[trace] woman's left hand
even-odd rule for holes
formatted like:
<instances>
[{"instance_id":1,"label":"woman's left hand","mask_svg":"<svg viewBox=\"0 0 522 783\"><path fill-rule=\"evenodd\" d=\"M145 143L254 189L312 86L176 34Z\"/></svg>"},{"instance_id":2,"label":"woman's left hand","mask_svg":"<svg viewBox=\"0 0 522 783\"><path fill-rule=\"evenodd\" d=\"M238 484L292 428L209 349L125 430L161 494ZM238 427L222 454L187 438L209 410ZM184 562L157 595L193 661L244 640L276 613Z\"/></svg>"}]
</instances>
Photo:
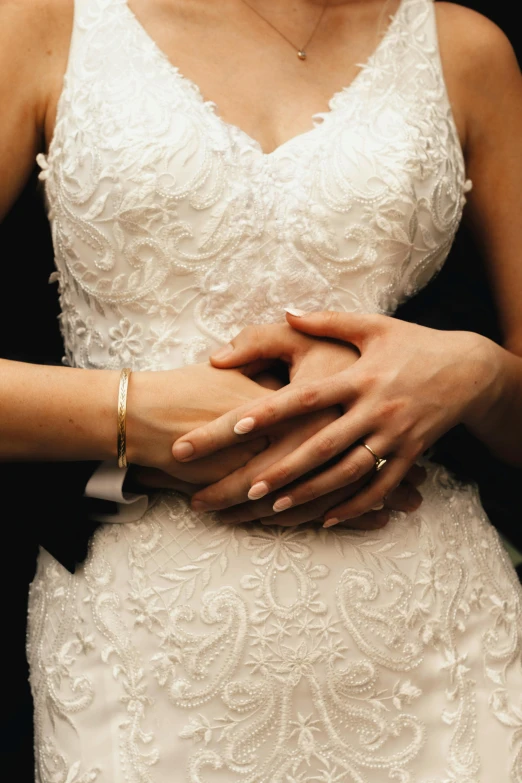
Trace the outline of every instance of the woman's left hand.
<instances>
[{"instance_id":1,"label":"woman's left hand","mask_svg":"<svg viewBox=\"0 0 522 783\"><path fill-rule=\"evenodd\" d=\"M380 503L400 482L417 458L450 428L483 410L485 415L496 398L499 381L498 346L485 338L471 332L446 332L430 329L384 316L329 312L299 316L288 315L289 323L301 332L323 338L335 338L355 345L362 355L354 365L323 380L288 386L247 410L232 411L209 425L184 436L177 443L189 441L195 449L191 459L198 458L246 437L252 437L291 417L337 405L342 407L343 415L314 435L293 452L253 477L251 494L257 499L284 486L333 459L334 465L296 485L277 499L288 509L360 480L375 467L374 457L361 443L365 443L388 463L353 498L329 510L326 515L326 525L361 516ZM251 360L256 358L253 345Z\"/></svg>"}]
</instances>

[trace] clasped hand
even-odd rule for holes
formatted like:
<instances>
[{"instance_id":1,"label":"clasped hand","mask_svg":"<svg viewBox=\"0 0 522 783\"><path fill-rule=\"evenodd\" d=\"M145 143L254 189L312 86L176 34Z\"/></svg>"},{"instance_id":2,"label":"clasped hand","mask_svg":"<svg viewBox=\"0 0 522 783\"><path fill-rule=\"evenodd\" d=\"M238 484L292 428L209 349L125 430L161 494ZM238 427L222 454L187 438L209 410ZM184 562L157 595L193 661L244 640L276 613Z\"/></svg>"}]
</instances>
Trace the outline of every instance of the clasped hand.
<instances>
[{"instance_id":1,"label":"clasped hand","mask_svg":"<svg viewBox=\"0 0 522 783\"><path fill-rule=\"evenodd\" d=\"M312 504L316 511L321 505L326 527L341 521L358 519L384 503L407 476L416 484L415 461L445 432L476 410L495 381L494 355L486 339L470 332L442 332L378 315L335 313L316 313L303 317L287 316L295 335L322 338L302 343L284 326L248 327L233 342L227 352L221 352L212 358L213 365L220 368L245 367L259 361L282 359L289 363L291 383L255 405L241 406L178 439L172 450L175 458L185 462L201 459L222 449L263 435L270 440L292 418L320 411L335 410L339 413L293 450L253 474L251 468L264 462L270 449L255 457L250 466L197 493L193 498L193 507L203 511L242 504L225 518L237 522L277 513L280 522L294 525L298 506ZM376 474L374 457L363 443L388 462L382 471ZM344 342L330 343L329 369L324 367L324 339ZM352 344L351 362L346 355L347 343ZM319 371L314 379L314 363Z\"/></svg>"}]
</instances>

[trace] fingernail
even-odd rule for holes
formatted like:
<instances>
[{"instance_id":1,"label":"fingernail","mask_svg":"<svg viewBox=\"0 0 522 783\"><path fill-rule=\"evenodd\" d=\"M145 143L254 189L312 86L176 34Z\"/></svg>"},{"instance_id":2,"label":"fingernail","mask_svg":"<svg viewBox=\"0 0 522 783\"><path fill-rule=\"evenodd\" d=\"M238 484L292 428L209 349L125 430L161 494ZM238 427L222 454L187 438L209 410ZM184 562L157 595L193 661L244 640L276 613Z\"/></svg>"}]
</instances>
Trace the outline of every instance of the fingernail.
<instances>
[{"instance_id":1,"label":"fingernail","mask_svg":"<svg viewBox=\"0 0 522 783\"><path fill-rule=\"evenodd\" d=\"M216 353L212 354L211 358L216 359L222 359L234 351L234 346L231 344L227 344L227 345L219 349Z\"/></svg>"},{"instance_id":2,"label":"fingernail","mask_svg":"<svg viewBox=\"0 0 522 783\"><path fill-rule=\"evenodd\" d=\"M324 528L328 528L333 526L337 524L341 521L337 518L329 518L324 522L323 527Z\"/></svg>"},{"instance_id":3,"label":"fingernail","mask_svg":"<svg viewBox=\"0 0 522 783\"><path fill-rule=\"evenodd\" d=\"M269 492L269 488L267 483L263 481L257 483L252 486L248 493L248 498L251 500L257 500L265 496Z\"/></svg>"},{"instance_id":4,"label":"fingernail","mask_svg":"<svg viewBox=\"0 0 522 783\"><path fill-rule=\"evenodd\" d=\"M370 510L375 511L379 511L384 508L384 503L380 503L376 505Z\"/></svg>"},{"instance_id":5,"label":"fingernail","mask_svg":"<svg viewBox=\"0 0 522 783\"><path fill-rule=\"evenodd\" d=\"M250 417L246 417L246 418L239 420L234 427L234 433L239 435L243 434L247 434L249 432L254 428L255 422L254 418Z\"/></svg>"},{"instance_id":6,"label":"fingernail","mask_svg":"<svg viewBox=\"0 0 522 783\"><path fill-rule=\"evenodd\" d=\"M191 507L193 511L201 512L209 510L209 506L205 503L199 500L193 500L191 504Z\"/></svg>"},{"instance_id":7,"label":"fingernail","mask_svg":"<svg viewBox=\"0 0 522 783\"><path fill-rule=\"evenodd\" d=\"M290 497L286 496L277 500L273 505L273 511L280 512L289 508L292 506L292 501Z\"/></svg>"},{"instance_id":8,"label":"fingernail","mask_svg":"<svg viewBox=\"0 0 522 783\"><path fill-rule=\"evenodd\" d=\"M307 312L297 308L285 308L285 312L286 312L295 317L301 317L306 316Z\"/></svg>"},{"instance_id":9,"label":"fingernail","mask_svg":"<svg viewBox=\"0 0 522 783\"><path fill-rule=\"evenodd\" d=\"M184 442L174 446L173 451L173 455L175 459L179 460L183 460L188 458L194 453L194 449L193 445L189 442Z\"/></svg>"}]
</instances>

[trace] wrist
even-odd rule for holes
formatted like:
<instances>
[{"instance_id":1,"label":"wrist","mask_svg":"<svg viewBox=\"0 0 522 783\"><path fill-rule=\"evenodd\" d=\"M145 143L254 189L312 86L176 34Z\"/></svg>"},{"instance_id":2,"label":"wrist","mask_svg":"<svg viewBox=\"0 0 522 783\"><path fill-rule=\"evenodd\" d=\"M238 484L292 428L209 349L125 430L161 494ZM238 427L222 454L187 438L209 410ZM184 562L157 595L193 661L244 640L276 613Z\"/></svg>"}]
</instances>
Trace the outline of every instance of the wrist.
<instances>
[{"instance_id":1,"label":"wrist","mask_svg":"<svg viewBox=\"0 0 522 783\"><path fill-rule=\"evenodd\" d=\"M187 431L184 421L188 404L186 393L184 397L183 368L178 370L160 371L136 371L131 374L128 386L126 420L126 445L127 461L141 466L165 469L172 461L171 447L173 442Z\"/></svg>"},{"instance_id":2,"label":"wrist","mask_svg":"<svg viewBox=\"0 0 522 783\"><path fill-rule=\"evenodd\" d=\"M82 379L83 395L85 404L90 412L85 422L85 428L91 433L93 452L93 457L102 461L114 460L117 456L117 411L119 372L110 370L88 370ZM92 427L94 421L97 425Z\"/></svg>"},{"instance_id":3,"label":"wrist","mask_svg":"<svg viewBox=\"0 0 522 783\"><path fill-rule=\"evenodd\" d=\"M484 421L492 419L495 415L498 406L503 403L509 391L509 373L506 361L508 354L503 348L487 338L480 335L470 333L471 343L469 349L473 364L473 372L467 382L471 384L471 396L463 417L462 422L471 430L483 429Z\"/></svg>"}]
</instances>

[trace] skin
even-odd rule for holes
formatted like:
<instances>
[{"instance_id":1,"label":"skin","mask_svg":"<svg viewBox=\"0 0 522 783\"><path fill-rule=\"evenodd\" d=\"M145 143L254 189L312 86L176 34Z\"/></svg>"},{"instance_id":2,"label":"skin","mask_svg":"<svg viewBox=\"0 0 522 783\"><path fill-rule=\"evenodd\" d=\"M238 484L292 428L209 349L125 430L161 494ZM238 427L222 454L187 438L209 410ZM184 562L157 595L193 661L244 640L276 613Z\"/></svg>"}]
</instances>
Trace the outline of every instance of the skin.
<instances>
[{"instance_id":1,"label":"skin","mask_svg":"<svg viewBox=\"0 0 522 783\"><path fill-rule=\"evenodd\" d=\"M356 63L366 60L376 46L376 28L384 7L381 0L349 0L331 3L309 49L310 62L300 63L288 44L239 0L156 1L130 0L130 6L146 30L183 73L199 85L204 96L215 101L224 120L252 135L266 153L311 127L311 115L326 110L328 99L357 75ZM516 291L520 289L520 233L515 215L520 176L515 175L519 161L520 113L520 82L511 47L497 28L478 14L444 3L436 4L444 70L458 130L475 187L470 211L482 229L491 265L493 282L506 328L506 345L517 352L522 345L522 325L517 312ZM0 7L0 102L11 109L0 116L0 173L0 218L6 213L25 184L37 152L47 148L52 138L72 27L72 0L1 0ZM0 395L0 456L5 459L102 459L115 456L114 408L118 375L110 371L88 371L38 367L2 361ZM240 373L225 381L223 369L208 398L198 370L185 368L160 374L135 372L129 391L128 453L132 461L182 480L180 464L166 448L169 431L171 439L224 412L216 409L216 395L225 411L238 408L238 397L253 399L271 393ZM310 31L322 4L304 0L290 4L275 0L258 0L255 7L290 37L298 30ZM289 453L295 449L295 435L290 427L287 445ZM199 484L210 480L200 465ZM386 4L385 13L396 11L397 1ZM328 365L330 346L325 343L322 352ZM318 417L309 424L322 428ZM253 455L244 451L245 462Z\"/></svg>"}]
</instances>

